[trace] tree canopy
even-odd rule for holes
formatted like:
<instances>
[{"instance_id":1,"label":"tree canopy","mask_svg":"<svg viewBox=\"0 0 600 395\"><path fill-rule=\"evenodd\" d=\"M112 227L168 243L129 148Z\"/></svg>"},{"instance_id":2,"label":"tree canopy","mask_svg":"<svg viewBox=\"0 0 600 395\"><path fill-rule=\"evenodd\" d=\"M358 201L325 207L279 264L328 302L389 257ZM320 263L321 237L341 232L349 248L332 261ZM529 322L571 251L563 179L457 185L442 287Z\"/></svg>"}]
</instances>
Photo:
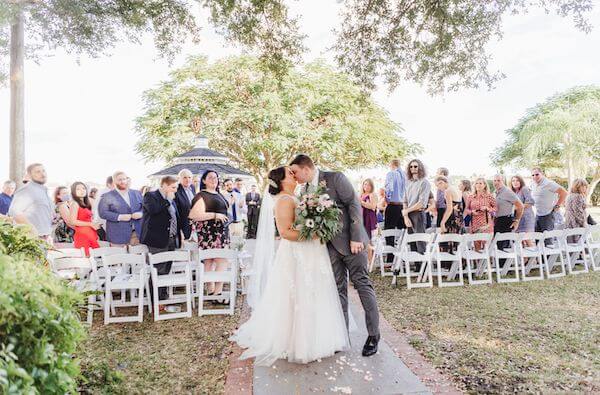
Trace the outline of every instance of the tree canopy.
<instances>
[{"instance_id":1,"label":"tree canopy","mask_svg":"<svg viewBox=\"0 0 600 395\"><path fill-rule=\"evenodd\" d=\"M493 163L498 166L532 167L538 165L566 175L571 183L575 177L592 177L592 184L589 193L593 192L595 186L600 180L600 86L585 86L571 89L553 96L529 110L517 125L507 131L508 138L504 144L496 149L492 156Z\"/></svg>"},{"instance_id":2,"label":"tree canopy","mask_svg":"<svg viewBox=\"0 0 600 395\"><path fill-rule=\"evenodd\" d=\"M277 80L262 70L260 61L254 57L243 56L226 58L210 65L204 57L191 57L183 67L172 72L169 80L144 94L145 112L136 121L138 137L137 150L148 160L169 160L192 147L195 138L201 133L210 139L212 148L225 154L243 168L253 173L261 180L269 169L286 163L297 153L305 153L313 157L320 165L333 169L344 169L380 165L393 158L400 157L419 150L419 146L410 144L400 136L401 127L392 121L385 110L378 105L345 75L318 61L299 67L292 68L282 79Z\"/></svg>"}]
</instances>

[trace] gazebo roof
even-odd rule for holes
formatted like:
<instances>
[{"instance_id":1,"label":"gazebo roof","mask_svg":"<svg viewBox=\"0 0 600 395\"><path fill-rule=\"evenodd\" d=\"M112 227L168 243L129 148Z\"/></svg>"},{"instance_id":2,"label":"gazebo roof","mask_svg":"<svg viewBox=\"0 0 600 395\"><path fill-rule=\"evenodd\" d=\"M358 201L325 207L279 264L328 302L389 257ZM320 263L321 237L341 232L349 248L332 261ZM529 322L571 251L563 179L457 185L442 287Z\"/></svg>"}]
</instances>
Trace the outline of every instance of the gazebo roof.
<instances>
[{"instance_id":1,"label":"gazebo roof","mask_svg":"<svg viewBox=\"0 0 600 395\"><path fill-rule=\"evenodd\" d=\"M211 158L227 158L226 156L213 150L206 148L199 148L197 147L176 157L181 158L200 157Z\"/></svg>"},{"instance_id":2,"label":"gazebo roof","mask_svg":"<svg viewBox=\"0 0 600 395\"><path fill-rule=\"evenodd\" d=\"M177 175L181 170L186 169L190 170L192 174L199 175L203 174L207 170L214 170L220 175L227 175L247 177L252 177L252 175L244 171L226 164L217 163L195 162L185 163L176 164L151 175L151 177L157 177L169 175Z\"/></svg>"}]
</instances>

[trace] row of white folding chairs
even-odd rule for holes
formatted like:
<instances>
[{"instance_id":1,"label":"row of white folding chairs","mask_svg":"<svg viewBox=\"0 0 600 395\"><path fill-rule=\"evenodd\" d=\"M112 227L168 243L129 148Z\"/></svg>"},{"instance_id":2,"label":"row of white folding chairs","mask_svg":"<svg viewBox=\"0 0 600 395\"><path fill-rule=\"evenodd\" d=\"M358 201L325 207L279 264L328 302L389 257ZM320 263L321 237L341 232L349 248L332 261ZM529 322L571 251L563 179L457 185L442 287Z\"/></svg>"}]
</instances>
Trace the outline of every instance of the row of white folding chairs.
<instances>
[{"instance_id":1,"label":"row of white folding chairs","mask_svg":"<svg viewBox=\"0 0 600 395\"><path fill-rule=\"evenodd\" d=\"M154 305L154 319L157 320L192 316L190 302L199 297L199 315L210 314L233 314L235 306L235 292L237 285L237 251L227 249L209 250L199 250L196 246L194 256L191 260L192 250L189 245L186 250L149 254L146 245L124 247L102 247L90 250L90 258L86 259L82 249L61 249L52 251L51 263L53 270L64 278L66 270L72 271L72 267L75 261L80 265L83 258L91 268L89 279L85 280L85 287L77 287L83 290L91 291L88 301L88 324L92 322L94 309L102 308L105 313L105 323L116 322L141 321L143 316L143 306L147 304L149 313ZM229 308L209 310L203 308L205 298L202 292L196 292L204 289L204 284L213 281L230 283L230 290L211 299L224 299L229 302ZM161 300L160 304L186 303L187 307L186 312L160 313L157 288L165 286L169 288L169 299ZM226 259L231 263L228 271L215 273L204 271L204 266L198 263L205 259ZM116 313L116 307L129 307L138 305L138 315L125 317L113 317ZM166 262L172 262L170 274L159 276L154 265ZM149 276L152 277L154 301L150 301ZM185 288L185 294L174 295L173 290L176 286ZM114 300L113 292L121 291L121 299ZM97 291L102 291L99 300L95 300ZM195 270L196 277L192 284L192 274ZM192 291L193 284L196 291ZM126 293L130 294L129 300Z\"/></svg>"},{"instance_id":2,"label":"row of white folding chairs","mask_svg":"<svg viewBox=\"0 0 600 395\"><path fill-rule=\"evenodd\" d=\"M495 270L498 282L526 281L544 278L544 270L548 278L564 276L567 272L572 274L585 273L591 267L595 270L600 270L600 227L596 226L592 227L551 231L542 233L499 233L492 238L492 234L464 234L466 235L423 233L411 234L402 230L385 230L375 245L375 252L370 263L370 270L378 263L382 276L393 276L392 284L397 284L397 278L401 273L406 279L408 288L429 287L433 286L433 274L436 274L439 286L463 286L463 261L465 263L469 284L488 284L492 282L492 265ZM412 251L410 244L423 243L422 252ZM395 237L394 246L385 246L385 237ZM446 252L442 246L446 247L450 243L454 244L454 253ZM386 256L393 253L394 259L392 264L386 264ZM508 244L507 248L498 248L498 242ZM449 269L445 269L442 262L447 262L451 264ZM419 266L419 271L411 271L411 266ZM533 269L539 269L536 275L531 274ZM560 271L555 272L556 265ZM411 281L416 276L416 282ZM449 281L443 281L444 276ZM388 267L393 270L387 272ZM432 268L434 262L436 267Z\"/></svg>"}]
</instances>

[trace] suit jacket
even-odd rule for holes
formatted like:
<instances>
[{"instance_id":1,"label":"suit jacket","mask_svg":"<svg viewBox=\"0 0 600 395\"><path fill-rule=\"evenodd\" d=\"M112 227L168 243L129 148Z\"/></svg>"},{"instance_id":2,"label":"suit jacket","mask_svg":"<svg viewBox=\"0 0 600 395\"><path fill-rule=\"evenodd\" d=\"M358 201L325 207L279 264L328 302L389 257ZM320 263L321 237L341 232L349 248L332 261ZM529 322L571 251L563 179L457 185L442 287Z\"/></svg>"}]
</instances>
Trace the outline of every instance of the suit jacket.
<instances>
[{"instance_id":1,"label":"suit jacket","mask_svg":"<svg viewBox=\"0 0 600 395\"><path fill-rule=\"evenodd\" d=\"M163 197L159 190L145 193L143 203L143 216L142 229L140 241L149 247L158 248L167 248L169 243L169 236L171 216L169 212L169 207L171 203ZM179 224L179 220L177 220L178 226L177 232L178 240L181 228ZM175 213L178 213L177 208Z\"/></svg>"},{"instance_id":2,"label":"suit jacket","mask_svg":"<svg viewBox=\"0 0 600 395\"><path fill-rule=\"evenodd\" d=\"M189 213L191 209L191 203L187 196L185 191L182 185L179 185L177 191L175 195L175 200L177 208L178 216L177 218L178 224L182 231L185 239L189 239L191 235L192 227L189 218ZM195 188L193 184L190 187L195 196Z\"/></svg>"},{"instance_id":3,"label":"suit jacket","mask_svg":"<svg viewBox=\"0 0 600 395\"><path fill-rule=\"evenodd\" d=\"M258 192L254 193L254 200L252 197L252 193L250 192L248 193L247 193L245 198L247 207L248 207L248 214L249 216L255 214L255 211L258 212L260 208L261 202L261 196ZM256 202L256 204L251 206L250 202Z\"/></svg>"},{"instance_id":4,"label":"suit jacket","mask_svg":"<svg viewBox=\"0 0 600 395\"><path fill-rule=\"evenodd\" d=\"M118 216L122 214L132 214L136 212L142 212L142 196L139 191L130 189L129 191L130 207L116 189L103 194L98 205L98 211L100 218L106 220L106 228L107 240L112 243L119 244L128 244L131 237L132 230L135 230L138 236L141 235L141 225L142 219L132 220L126 222L122 221L118 221Z\"/></svg>"},{"instance_id":5,"label":"suit jacket","mask_svg":"<svg viewBox=\"0 0 600 395\"><path fill-rule=\"evenodd\" d=\"M367 246L369 239L363 224L362 209L357 195L352 185L346 176L339 172L319 171L319 182L325 181L327 193L336 204L341 211L340 220L342 225L341 230L330 242L333 247L342 255L351 255L350 245L350 241L362 242Z\"/></svg>"}]
</instances>

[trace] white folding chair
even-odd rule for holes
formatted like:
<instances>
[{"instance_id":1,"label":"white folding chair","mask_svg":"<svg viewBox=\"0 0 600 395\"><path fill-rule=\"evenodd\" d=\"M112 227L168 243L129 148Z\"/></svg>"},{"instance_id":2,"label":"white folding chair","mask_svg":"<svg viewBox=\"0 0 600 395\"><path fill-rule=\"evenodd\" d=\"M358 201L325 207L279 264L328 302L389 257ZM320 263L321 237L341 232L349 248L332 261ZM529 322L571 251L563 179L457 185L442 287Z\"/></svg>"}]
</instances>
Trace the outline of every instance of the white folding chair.
<instances>
[{"instance_id":1,"label":"white folding chair","mask_svg":"<svg viewBox=\"0 0 600 395\"><path fill-rule=\"evenodd\" d=\"M373 262L377 261L380 271L382 277L393 276L393 270L395 258L395 253L399 251L399 247L401 243L405 230L397 229L389 229L381 231L381 236L377 239L377 243L373 257ZM394 237L394 245L386 245L386 237ZM394 255L393 261L390 263L386 262L388 254ZM393 269L389 271L386 271L386 267Z\"/></svg>"},{"instance_id":2,"label":"white folding chair","mask_svg":"<svg viewBox=\"0 0 600 395\"><path fill-rule=\"evenodd\" d=\"M239 252L231 249L210 249L208 250L199 250L199 265L197 279L197 288L199 301L198 304L198 315L226 314L234 315L235 307L238 271L237 265ZM203 259L224 259L229 262L229 266L227 270L223 271L204 271ZM223 292L219 295L208 296L204 294L204 284L214 282L220 282L229 284L229 290ZM204 301L211 300L221 300L219 299L229 300L229 307L225 309L204 309Z\"/></svg>"},{"instance_id":3,"label":"white folding chair","mask_svg":"<svg viewBox=\"0 0 600 395\"><path fill-rule=\"evenodd\" d=\"M69 279L75 278L77 275L77 270L72 270L74 266L68 266L68 265L76 261L68 260L69 264L65 265L68 262L64 259L73 258L77 258L87 260L85 253L83 248L55 248L57 249L48 250L46 257L53 273L62 278ZM87 266L89 267L89 261Z\"/></svg>"},{"instance_id":4,"label":"white folding chair","mask_svg":"<svg viewBox=\"0 0 600 395\"><path fill-rule=\"evenodd\" d=\"M131 245L127 246L128 252L131 254L141 254L139 255L149 254L149 250L147 246L143 244L139 244L137 245Z\"/></svg>"},{"instance_id":5,"label":"white folding chair","mask_svg":"<svg viewBox=\"0 0 600 395\"><path fill-rule=\"evenodd\" d=\"M113 291L124 291L136 289L139 295L143 295L146 284L146 261L144 255L132 254L113 254L103 258L104 269L106 274L105 283L104 324L124 322L143 322L143 297L137 298L137 314L132 316L111 316L111 312L115 315L116 307L122 307L131 306L133 303L123 303L122 300L115 303L113 299ZM126 267L134 268L132 271L138 274L128 273L123 269Z\"/></svg>"},{"instance_id":6,"label":"white folding chair","mask_svg":"<svg viewBox=\"0 0 600 395\"><path fill-rule=\"evenodd\" d=\"M428 233L407 233L403 238L400 251L395 253L398 258L394 267L394 273L392 281L392 285L397 285L397 277L401 274L395 274L400 272L400 267L405 268L402 274L406 279L406 284L408 289L416 288L433 287L432 268L431 268L433 241L436 234ZM425 243L425 249L423 253L411 250L411 243ZM419 272L414 272L411 269L411 265L415 265L420 264ZM416 277L416 282L412 281L411 277Z\"/></svg>"},{"instance_id":7,"label":"white folding chair","mask_svg":"<svg viewBox=\"0 0 600 395\"><path fill-rule=\"evenodd\" d=\"M150 270L152 279L154 317L154 321L179 318L191 317L192 313L191 265L190 252L180 250L178 251L170 251L149 255ZM159 275L154 265L167 262L172 262L172 267L177 263L178 271L163 275ZM184 288L185 292L183 295L169 292L169 298L164 300L159 300L158 290L162 287L167 287L171 289L177 287ZM167 313L160 313L159 305L165 305L180 304L185 302L186 306L186 311Z\"/></svg>"},{"instance_id":8,"label":"white folding chair","mask_svg":"<svg viewBox=\"0 0 600 395\"><path fill-rule=\"evenodd\" d=\"M433 250L432 261L436 261L436 266L435 273L437 277L439 287L462 286L464 285L463 274L463 264L462 260L463 240L462 235L444 233L446 234L437 234L433 243ZM444 243L452 243L452 248L455 252L446 251L442 251L440 244ZM445 270L442 266L442 262L447 262L451 263L450 268ZM444 276L449 281L443 281Z\"/></svg>"},{"instance_id":9,"label":"white folding chair","mask_svg":"<svg viewBox=\"0 0 600 395\"><path fill-rule=\"evenodd\" d=\"M490 253L490 248L493 236L491 233L475 233L473 234L467 234L463 235L463 249L462 256L465 260L468 280L470 285L492 284L492 275Z\"/></svg>"},{"instance_id":10,"label":"white folding chair","mask_svg":"<svg viewBox=\"0 0 600 395\"><path fill-rule=\"evenodd\" d=\"M562 230L543 231L542 251L542 255L547 278L556 278L566 276L564 252L564 246L566 243L564 240L564 231ZM558 265L560 270L558 272L554 272L554 268Z\"/></svg>"},{"instance_id":11,"label":"white folding chair","mask_svg":"<svg viewBox=\"0 0 600 395\"><path fill-rule=\"evenodd\" d=\"M589 271L586 253L586 245L585 241L587 236L587 230L583 228L564 229L564 244L566 256L567 269L569 274L577 274L586 273ZM580 269L575 269L579 265L583 267Z\"/></svg>"},{"instance_id":12,"label":"white folding chair","mask_svg":"<svg viewBox=\"0 0 600 395\"><path fill-rule=\"evenodd\" d=\"M90 256L89 258L92 270L90 276L90 281L93 283L92 288L103 292L106 278L106 272L104 268L103 261L104 258L111 255L122 254L126 254L128 249L124 246L122 247L102 247L89 250ZM97 306L96 295L92 295L92 305L95 306L94 309L101 309L104 307L100 306ZM103 293L99 298L102 306L104 303L104 296ZM125 291L123 291L121 299L124 303L125 299ZM111 313L115 314L114 308Z\"/></svg>"},{"instance_id":13,"label":"white folding chair","mask_svg":"<svg viewBox=\"0 0 600 395\"><path fill-rule=\"evenodd\" d=\"M595 225L587 227L586 247L587 247L590 266L593 270L598 271L600 270L600 224Z\"/></svg>"},{"instance_id":14,"label":"white folding chair","mask_svg":"<svg viewBox=\"0 0 600 395\"><path fill-rule=\"evenodd\" d=\"M496 233L493 238L490 250L490 256L492 260L492 265L495 269L498 283L507 283L520 281L519 274L519 262L517 252L518 234L510 232L504 233ZM507 244L507 246L502 248L498 247L499 242L503 242ZM509 272L514 272L514 277L509 277Z\"/></svg>"},{"instance_id":15,"label":"white folding chair","mask_svg":"<svg viewBox=\"0 0 600 395\"><path fill-rule=\"evenodd\" d=\"M521 273L523 281L540 280L544 280L544 270L543 249L544 235L540 232L528 232L524 233L518 233L517 253L520 261ZM538 274L529 276L533 269L538 269ZM533 242L533 246L524 245L525 241Z\"/></svg>"}]
</instances>

